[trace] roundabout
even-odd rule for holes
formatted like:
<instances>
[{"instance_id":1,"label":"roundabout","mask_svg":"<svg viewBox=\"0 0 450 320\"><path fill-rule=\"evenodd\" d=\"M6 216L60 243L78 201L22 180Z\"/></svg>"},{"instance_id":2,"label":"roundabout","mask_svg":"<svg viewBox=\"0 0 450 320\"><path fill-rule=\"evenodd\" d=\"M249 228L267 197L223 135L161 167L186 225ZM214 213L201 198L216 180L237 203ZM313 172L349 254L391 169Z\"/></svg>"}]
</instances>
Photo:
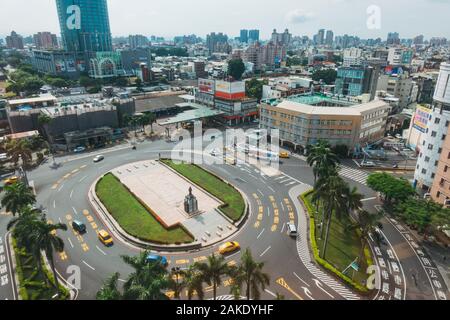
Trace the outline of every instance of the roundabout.
<instances>
[{"instance_id":1,"label":"roundabout","mask_svg":"<svg viewBox=\"0 0 450 320\"><path fill-rule=\"evenodd\" d=\"M242 163L235 165L204 164L200 168L232 185L242 195L248 206L248 216L241 221L230 221L238 230L221 241L198 247L184 248L180 251L168 250L166 246L159 247L154 244L151 248L153 253L167 257L168 267L185 269L196 262L204 262L211 254L219 254L219 247L226 241L237 241L242 249L250 249L255 259L265 263L264 269L271 276L270 284L262 294L262 299L274 299L280 293L287 299L319 300L336 299L359 299L363 298L315 264L308 246L308 229L307 216L298 200L299 196L311 187L313 176L311 170L300 160L294 158L285 160L278 173L267 175L252 163ZM95 299L96 293L107 278L117 271L122 275L118 282L123 283L132 269L122 261L121 255L137 256L149 243L136 244L122 237L111 219L105 219L100 207L92 198L92 189L102 177L120 168L139 163L158 162L160 157L169 157L175 145L162 141L140 143L136 151L130 152L130 147L118 147L103 151L104 161L93 163L94 153L58 159L59 167L44 165L29 173L30 180L34 182L39 204L46 208L48 220L65 223L70 227L72 220L80 220L87 225L87 233L80 235L72 230L59 234L65 241L65 251L55 256L59 274L70 283L77 272L80 278L77 299ZM199 196L199 209L203 209L197 181L188 180L177 198L171 198L176 202L183 202L192 186L194 196ZM97 232L103 229L110 233L115 241L113 246L105 247L98 241ZM238 251L224 256L228 264L235 265L239 263L242 252ZM299 235L296 240L288 235L286 224L293 223L298 226ZM223 284L218 290L218 295L230 295L230 279L223 279ZM212 288L205 288L206 299L211 298ZM363 189L367 197L371 197L373 193L363 186L358 186ZM219 203L225 202L212 193L212 198L217 198ZM159 183L151 183L156 190ZM192 245L185 243L171 246ZM149 206L152 210L154 205L150 202ZM182 299L187 297L182 293Z\"/></svg>"}]
</instances>

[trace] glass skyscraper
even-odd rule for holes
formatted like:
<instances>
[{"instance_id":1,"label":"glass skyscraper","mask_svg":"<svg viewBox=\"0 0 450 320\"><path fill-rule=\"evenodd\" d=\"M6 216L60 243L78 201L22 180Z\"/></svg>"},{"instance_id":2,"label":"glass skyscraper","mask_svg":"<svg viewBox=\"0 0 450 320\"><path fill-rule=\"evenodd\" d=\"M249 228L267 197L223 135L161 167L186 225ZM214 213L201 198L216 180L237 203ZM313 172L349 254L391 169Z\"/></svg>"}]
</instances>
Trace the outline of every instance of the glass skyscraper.
<instances>
[{"instance_id":1,"label":"glass skyscraper","mask_svg":"<svg viewBox=\"0 0 450 320\"><path fill-rule=\"evenodd\" d=\"M107 0L56 0L58 14L62 37L65 50L67 51L86 54L87 56L91 56L98 52L112 51L112 41L108 13Z\"/></svg>"}]
</instances>

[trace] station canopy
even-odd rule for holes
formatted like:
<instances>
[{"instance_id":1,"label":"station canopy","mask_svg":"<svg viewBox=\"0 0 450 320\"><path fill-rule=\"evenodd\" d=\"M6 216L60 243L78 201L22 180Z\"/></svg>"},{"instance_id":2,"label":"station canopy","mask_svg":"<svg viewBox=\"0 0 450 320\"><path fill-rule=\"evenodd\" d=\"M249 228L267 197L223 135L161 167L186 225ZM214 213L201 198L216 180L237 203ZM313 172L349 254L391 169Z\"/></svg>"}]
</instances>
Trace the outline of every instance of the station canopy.
<instances>
[{"instance_id":1,"label":"station canopy","mask_svg":"<svg viewBox=\"0 0 450 320\"><path fill-rule=\"evenodd\" d=\"M196 103L187 103L180 103L176 105L178 107L182 109L187 109L181 112L175 116L164 120L157 123L161 126L182 123L189 122L203 119L220 115L224 114L224 112L217 110L212 109L206 106L201 105Z\"/></svg>"}]
</instances>

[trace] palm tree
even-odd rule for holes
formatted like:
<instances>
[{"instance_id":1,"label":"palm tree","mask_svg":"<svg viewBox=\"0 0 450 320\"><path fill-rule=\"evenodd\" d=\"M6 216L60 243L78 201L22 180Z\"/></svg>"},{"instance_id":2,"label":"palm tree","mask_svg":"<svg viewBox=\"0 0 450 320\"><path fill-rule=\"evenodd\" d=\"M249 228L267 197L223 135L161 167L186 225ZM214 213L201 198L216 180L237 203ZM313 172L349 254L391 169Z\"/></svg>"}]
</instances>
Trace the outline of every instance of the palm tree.
<instances>
[{"instance_id":1,"label":"palm tree","mask_svg":"<svg viewBox=\"0 0 450 320\"><path fill-rule=\"evenodd\" d=\"M362 203L363 195L359 193L357 187L352 187L354 188L347 188L344 193L345 200L346 204L346 208L349 210L349 214L352 215L355 211L359 211L362 207L363 205Z\"/></svg>"},{"instance_id":2,"label":"palm tree","mask_svg":"<svg viewBox=\"0 0 450 320\"><path fill-rule=\"evenodd\" d=\"M320 140L316 145L311 147L307 160L308 165L313 168L314 178L314 183L322 176L327 173L329 168L336 168L340 161L337 155L332 152L330 146L327 142Z\"/></svg>"},{"instance_id":3,"label":"palm tree","mask_svg":"<svg viewBox=\"0 0 450 320\"><path fill-rule=\"evenodd\" d=\"M31 188L27 186L22 182L17 182L12 184L5 187L5 195L1 201L1 205L5 208L7 212L11 212L14 216L18 213L24 208L28 206L36 203L36 198Z\"/></svg>"},{"instance_id":4,"label":"palm tree","mask_svg":"<svg viewBox=\"0 0 450 320\"><path fill-rule=\"evenodd\" d=\"M158 262L153 263L147 261L148 251L145 251L136 257L126 256L122 256L123 261L135 270L131 273L124 285L124 299L129 300L162 300L167 299L167 296L161 291L169 288L169 280L165 266Z\"/></svg>"},{"instance_id":5,"label":"palm tree","mask_svg":"<svg viewBox=\"0 0 450 320\"><path fill-rule=\"evenodd\" d=\"M373 214L363 210L357 212L356 227L360 228L361 234L361 248L359 258L360 264L364 259L364 251L368 242L369 234L373 233L380 224L380 220L384 214L382 212L378 212Z\"/></svg>"},{"instance_id":6,"label":"palm tree","mask_svg":"<svg viewBox=\"0 0 450 320\"><path fill-rule=\"evenodd\" d=\"M324 207L324 219L323 219L326 224L326 228L322 227L322 236L324 228L325 230L325 237L323 245L323 249L321 253L321 257L324 258L325 256L328 242L329 234L330 227L333 214L339 219L343 218L342 217L342 211L347 211L346 207L347 203L345 202L344 193L348 187L346 183L337 175L330 176L321 178L318 182L318 188L314 191L316 194L316 198L321 199L322 204Z\"/></svg>"},{"instance_id":7,"label":"palm tree","mask_svg":"<svg viewBox=\"0 0 450 320\"><path fill-rule=\"evenodd\" d=\"M96 299L99 300L119 300L122 298L122 294L120 292L118 288L118 281L120 276L121 275L117 272L110 277L105 281L101 289L97 292Z\"/></svg>"},{"instance_id":8,"label":"palm tree","mask_svg":"<svg viewBox=\"0 0 450 320\"><path fill-rule=\"evenodd\" d=\"M182 292L185 287L186 287L186 283L184 279L186 272L177 267L171 269L169 283L169 287L174 293L174 298L179 300Z\"/></svg>"},{"instance_id":9,"label":"palm tree","mask_svg":"<svg viewBox=\"0 0 450 320\"><path fill-rule=\"evenodd\" d=\"M67 230L67 226L61 223L57 224L51 224L46 221L44 215L37 224L31 234L29 239L32 243L34 250L33 250L36 256L38 252L44 251L47 258L50 263L51 268L53 272L56 290L59 294L59 286L54 259L54 251L61 252L64 250L64 242L56 233L57 230Z\"/></svg>"},{"instance_id":10,"label":"palm tree","mask_svg":"<svg viewBox=\"0 0 450 320\"><path fill-rule=\"evenodd\" d=\"M185 289L186 287L187 291L188 300L191 300L194 294L195 293L200 301L204 299L203 281L201 272L197 269L197 265L191 265L188 269L184 271L184 280L183 278Z\"/></svg>"},{"instance_id":11,"label":"palm tree","mask_svg":"<svg viewBox=\"0 0 450 320\"><path fill-rule=\"evenodd\" d=\"M253 299L254 300L259 300L261 295L260 288L265 291L265 287L270 284L270 276L262 271L264 266L264 262L256 262L253 258L250 249L247 248L244 252L241 258L241 262L236 271L234 275L234 282L232 290L235 294L235 296L239 297L242 288L245 283L246 289L246 294L247 300Z\"/></svg>"},{"instance_id":12,"label":"palm tree","mask_svg":"<svg viewBox=\"0 0 450 320\"><path fill-rule=\"evenodd\" d=\"M41 220L42 216L40 211L31 208L31 206L27 206L22 208L20 213L17 217L13 217L7 224L7 230L9 231L13 230L13 234L15 238L21 246L25 246L27 249L31 249L32 242L28 241L30 235L34 229L37 223Z\"/></svg>"},{"instance_id":13,"label":"palm tree","mask_svg":"<svg viewBox=\"0 0 450 320\"><path fill-rule=\"evenodd\" d=\"M50 142L50 137L48 129L49 125L53 122L53 118L45 114L40 114L38 117L38 123L42 130L45 135L46 139Z\"/></svg>"},{"instance_id":14,"label":"palm tree","mask_svg":"<svg viewBox=\"0 0 450 320\"><path fill-rule=\"evenodd\" d=\"M222 283L221 276L228 275L232 274L232 268L228 266L223 256L219 256L212 254L214 255L209 256L206 263L197 263L196 268L201 272L203 282L213 287L213 299L216 300L217 296L217 289Z\"/></svg>"},{"instance_id":15,"label":"palm tree","mask_svg":"<svg viewBox=\"0 0 450 320\"><path fill-rule=\"evenodd\" d=\"M25 140L9 140L6 144L7 155L11 160L14 164L16 167L20 159L24 165L26 165L31 162L32 158L32 152L30 148L29 143Z\"/></svg>"}]
</instances>

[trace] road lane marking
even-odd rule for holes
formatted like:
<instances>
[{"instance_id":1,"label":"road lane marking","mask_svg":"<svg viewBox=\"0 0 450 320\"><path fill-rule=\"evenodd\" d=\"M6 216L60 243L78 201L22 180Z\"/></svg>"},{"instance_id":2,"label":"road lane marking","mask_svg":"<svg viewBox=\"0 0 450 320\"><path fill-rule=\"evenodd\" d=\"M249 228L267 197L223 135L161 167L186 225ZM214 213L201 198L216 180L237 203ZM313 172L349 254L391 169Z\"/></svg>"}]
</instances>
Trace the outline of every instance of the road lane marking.
<instances>
[{"instance_id":1,"label":"road lane marking","mask_svg":"<svg viewBox=\"0 0 450 320\"><path fill-rule=\"evenodd\" d=\"M53 203L53 207L55 210L56 206L56 200L54 200Z\"/></svg>"},{"instance_id":2,"label":"road lane marking","mask_svg":"<svg viewBox=\"0 0 450 320\"><path fill-rule=\"evenodd\" d=\"M276 280L277 285L278 284L287 290L296 297L300 300L304 300L303 298L292 289L290 287L283 278L280 278Z\"/></svg>"},{"instance_id":3,"label":"road lane marking","mask_svg":"<svg viewBox=\"0 0 450 320\"><path fill-rule=\"evenodd\" d=\"M310 287L310 285L301 278L294 272L293 273L296 278L297 278L303 283L307 286Z\"/></svg>"},{"instance_id":4,"label":"road lane marking","mask_svg":"<svg viewBox=\"0 0 450 320\"><path fill-rule=\"evenodd\" d=\"M265 289L265 292L276 298L277 298L277 295L270 291L271 290Z\"/></svg>"},{"instance_id":5,"label":"road lane marking","mask_svg":"<svg viewBox=\"0 0 450 320\"><path fill-rule=\"evenodd\" d=\"M75 215L78 215L78 212L77 211L73 206L72 209Z\"/></svg>"},{"instance_id":6,"label":"road lane marking","mask_svg":"<svg viewBox=\"0 0 450 320\"><path fill-rule=\"evenodd\" d=\"M68 241L72 249L73 247L74 249L74 246L70 238L68 238Z\"/></svg>"},{"instance_id":7,"label":"road lane marking","mask_svg":"<svg viewBox=\"0 0 450 320\"><path fill-rule=\"evenodd\" d=\"M88 267L94 271L95 271L95 268L91 266L86 262L83 260L82 259L82 263L83 263Z\"/></svg>"},{"instance_id":8,"label":"road lane marking","mask_svg":"<svg viewBox=\"0 0 450 320\"><path fill-rule=\"evenodd\" d=\"M87 176L82 177L79 181L80 182L81 182L87 178Z\"/></svg>"},{"instance_id":9,"label":"road lane marking","mask_svg":"<svg viewBox=\"0 0 450 320\"><path fill-rule=\"evenodd\" d=\"M102 254L106 256L108 254L106 253L96 245L96 247Z\"/></svg>"},{"instance_id":10,"label":"road lane marking","mask_svg":"<svg viewBox=\"0 0 450 320\"><path fill-rule=\"evenodd\" d=\"M72 189L70 193L70 199L72 199L73 194L74 190Z\"/></svg>"},{"instance_id":11,"label":"road lane marking","mask_svg":"<svg viewBox=\"0 0 450 320\"><path fill-rule=\"evenodd\" d=\"M265 197L264 196L264 195L262 191L258 189L257 190L259 194L260 192L261 196Z\"/></svg>"},{"instance_id":12,"label":"road lane marking","mask_svg":"<svg viewBox=\"0 0 450 320\"><path fill-rule=\"evenodd\" d=\"M260 257L264 256L271 248L271 246L270 246L260 254Z\"/></svg>"},{"instance_id":13,"label":"road lane marking","mask_svg":"<svg viewBox=\"0 0 450 320\"><path fill-rule=\"evenodd\" d=\"M269 190L271 190L274 194L275 192L275 191L271 186L267 186Z\"/></svg>"},{"instance_id":14,"label":"road lane marking","mask_svg":"<svg viewBox=\"0 0 450 320\"><path fill-rule=\"evenodd\" d=\"M265 228L264 228L257 237L258 240L264 232L265 230Z\"/></svg>"}]
</instances>

